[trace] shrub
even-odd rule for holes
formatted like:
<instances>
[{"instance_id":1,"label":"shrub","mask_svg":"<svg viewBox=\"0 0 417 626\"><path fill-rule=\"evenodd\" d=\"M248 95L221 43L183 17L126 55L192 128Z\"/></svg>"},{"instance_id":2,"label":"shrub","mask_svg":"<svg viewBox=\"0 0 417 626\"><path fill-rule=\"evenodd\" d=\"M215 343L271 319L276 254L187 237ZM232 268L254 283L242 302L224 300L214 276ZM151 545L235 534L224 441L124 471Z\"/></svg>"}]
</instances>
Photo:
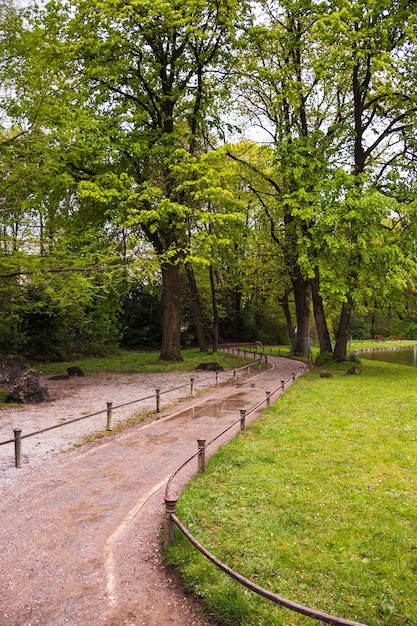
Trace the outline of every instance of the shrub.
<instances>
[{"instance_id":1,"label":"shrub","mask_svg":"<svg viewBox=\"0 0 417 626\"><path fill-rule=\"evenodd\" d=\"M315 364L318 365L327 365L331 363L333 359L333 354L330 352L326 352L318 355L315 360Z\"/></svg>"}]
</instances>

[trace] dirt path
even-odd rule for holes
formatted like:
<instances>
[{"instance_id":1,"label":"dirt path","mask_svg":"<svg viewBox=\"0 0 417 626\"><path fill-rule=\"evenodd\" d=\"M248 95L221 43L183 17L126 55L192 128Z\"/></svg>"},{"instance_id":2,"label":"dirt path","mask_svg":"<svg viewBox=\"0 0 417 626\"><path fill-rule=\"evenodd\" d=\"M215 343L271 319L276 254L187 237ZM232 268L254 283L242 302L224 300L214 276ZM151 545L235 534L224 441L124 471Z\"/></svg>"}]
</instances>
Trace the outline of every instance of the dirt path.
<instances>
[{"instance_id":1,"label":"dirt path","mask_svg":"<svg viewBox=\"0 0 417 626\"><path fill-rule=\"evenodd\" d=\"M0 626L64 626L166 626L208 626L191 599L186 597L172 575L163 566L160 550L160 531L164 513L163 497L165 484L171 472L196 451L196 438L203 437L210 440L240 415L237 407L249 408L265 397L265 390L275 390L281 381L300 369L299 363L273 358L275 368L247 381L217 389L197 400L189 400L179 407L143 425L127 429L93 445L84 446L66 454L49 454L47 458L31 467L29 462L20 470L6 466L2 482L1 517ZM191 466L179 478L184 484L196 468ZM229 435L216 443L221 444Z\"/></svg>"}]
</instances>

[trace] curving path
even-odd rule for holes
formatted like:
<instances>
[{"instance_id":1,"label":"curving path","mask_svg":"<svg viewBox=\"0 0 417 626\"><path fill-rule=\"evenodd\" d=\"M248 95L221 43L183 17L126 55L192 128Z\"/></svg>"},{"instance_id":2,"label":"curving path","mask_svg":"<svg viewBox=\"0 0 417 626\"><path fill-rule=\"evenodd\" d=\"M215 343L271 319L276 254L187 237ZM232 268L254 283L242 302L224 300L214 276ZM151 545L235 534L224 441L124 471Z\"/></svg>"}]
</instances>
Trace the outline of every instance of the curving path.
<instances>
[{"instance_id":1,"label":"curving path","mask_svg":"<svg viewBox=\"0 0 417 626\"><path fill-rule=\"evenodd\" d=\"M265 398L265 392L277 389L281 381L300 371L300 363L286 359L268 357L273 368L239 383L220 388L192 401L185 402L151 422L120 433L102 442L58 457L52 468L47 465L28 474L25 480L8 487L3 493L0 506L1 515L0 532L0 626L166 626L210 626L200 616L193 600L185 596L174 575L164 568L160 551L160 530L164 512L164 487L171 472L197 450L196 438L211 439L239 417L239 408L249 409ZM193 463L178 478L184 484L197 467ZM238 431L238 426L215 443L217 447ZM247 421L256 418L255 412Z\"/></svg>"}]
</instances>

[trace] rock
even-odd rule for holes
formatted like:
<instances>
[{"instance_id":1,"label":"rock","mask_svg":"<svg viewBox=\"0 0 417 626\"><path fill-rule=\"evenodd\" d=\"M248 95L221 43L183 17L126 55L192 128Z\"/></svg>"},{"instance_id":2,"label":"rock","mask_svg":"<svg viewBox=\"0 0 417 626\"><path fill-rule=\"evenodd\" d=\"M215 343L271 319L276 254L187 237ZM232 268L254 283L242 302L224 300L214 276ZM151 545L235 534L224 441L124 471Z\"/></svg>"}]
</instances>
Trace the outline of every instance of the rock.
<instances>
[{"instance_id":1,"label":"rock","mask_svg":"<svg viewBox=\"0 0 417 626\"><path fill-rule=\"evenodd\" d=\"M73 376L83 376L85 375L83 371L80 367L76 366L71 366L67 368L68 376L72 377Z\"/></svg>"},{"instance_id":2,"label":"rock","mask_svg":"<svg viewBox=\"0 0 417 626\"><path fill-rule=\"evenodd\" d=\"M200 363L196 368L196 370L201 371L224 371L224 368L217 362L206 362L204 363Z\"/></svg>"},{"instance_id":3,"label":"rock","mask_svg":"<svg viewBox=\"0 0 417 626\"><path fill-rule=\"evenodd\" d=\"M7 402L30 403L38 403L50 400L48 389L45 382L35 370L29 369L23 373L19 380L13 385L7 397Z\"/></svg>"},{"instance_id":4,"label":"rock","mask_svg":"<svg viewBox=\"0 0 417 626\"><path fill-rule=\"evenodd\" d=\"M14 355L0 355L0 385L4 385L8 386L13 385L17 382L28 368L28 367L25 361L22 357Z\"/></svg>"},{"instance_id":5,"label":"rock","mask_svg":"<svg viewBox=\"0 0 417 626\"><path fill-rule=\"evenodd\" d=\"M352 366L346 373L350 375L357 375L361 374L362 371L360 367L356 366Z\"/></svg>"},{"instance_id":6,"label":"rock","mask_svg":"<svg viewBox=\"0 0 417 626\"><path fill-rule=\"evenodd\" d=\"M320 373L320 378L332 378L332 374L326 370L325 370Z\"/></svg>"}]
</instances>

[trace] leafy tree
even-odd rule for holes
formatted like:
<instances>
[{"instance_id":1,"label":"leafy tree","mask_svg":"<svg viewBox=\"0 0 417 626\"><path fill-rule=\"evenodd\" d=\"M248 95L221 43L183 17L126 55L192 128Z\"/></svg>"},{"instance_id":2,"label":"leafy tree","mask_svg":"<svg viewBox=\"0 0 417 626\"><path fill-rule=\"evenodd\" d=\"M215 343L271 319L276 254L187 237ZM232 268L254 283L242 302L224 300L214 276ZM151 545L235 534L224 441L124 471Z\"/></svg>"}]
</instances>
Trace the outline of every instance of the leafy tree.
<instances>
[{"instance_id":1,"label":"leafy tree","mask_svg":"<svg viewBox=\"0 0 417 626\"><path fill-rule=\"evenodd\" d=\"M200 220L205 220L204 203L196 201L187 185L199 179L202 187L210 187L214 181L202 179L198 163L219 116L217 94L222 86L221 76L226 73L231 61L231 47L237 22L242 18L244 7L233 0L179 3L174 1L104 2L80 0L76 2L51 2L36 15L30 14L32 39L37 45L26 60L27 74L34 69L43 79L41 115L45 127L54 128L66 163L72 166L79 197L101 203L132 231L140 230L152 245L159 261L163 291L162 300L162 336L161 359L180 360L180 266L187 261L188 250L187 231ZM39 84L32 91L21 105L22 111L30 109L40 92Z\"/></svg>"}]
</instances>

